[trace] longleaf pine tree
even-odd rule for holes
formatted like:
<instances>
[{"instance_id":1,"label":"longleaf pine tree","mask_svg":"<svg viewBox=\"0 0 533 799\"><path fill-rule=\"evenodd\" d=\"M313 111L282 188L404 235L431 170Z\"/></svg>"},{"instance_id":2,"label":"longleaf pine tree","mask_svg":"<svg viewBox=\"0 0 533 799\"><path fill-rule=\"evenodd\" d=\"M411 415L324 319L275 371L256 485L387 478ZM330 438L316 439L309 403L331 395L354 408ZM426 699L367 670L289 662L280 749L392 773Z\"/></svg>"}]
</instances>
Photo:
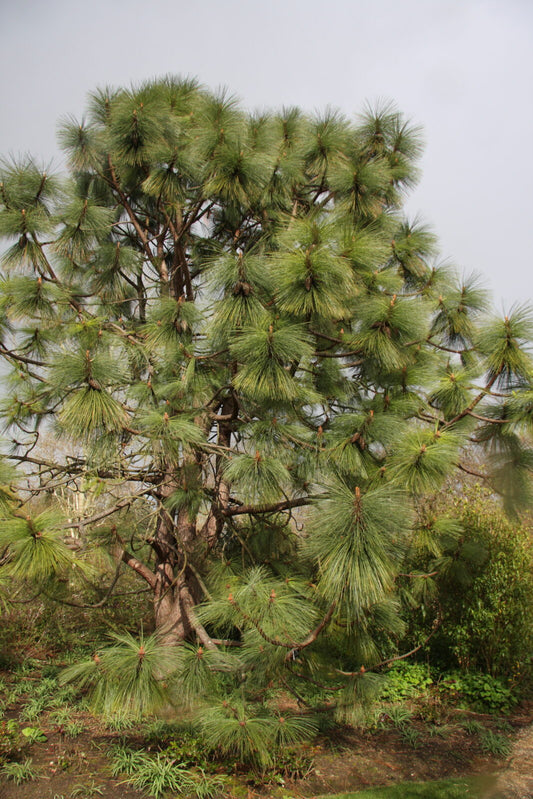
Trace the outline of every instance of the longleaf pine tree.
<instances>
[{"instance_id":1,"label":"longleaf pine tree","mask_svg":"<svg viewBox=\"0 0 533 799\"><path fill-rule=\"evenodd\" d=\"M117 636L111 650L88 667L103 703L125 703L126 688L120 686L120 656L145 677L131 691L143 699L169 665L158 649L176 643L175 679L184 702L203 695L222 698L205 717L207 737L226 730L229 749L267 763L269 746L302 735L306 724L266 715L248 705L245 693L276 684L300 696L310 681L328 683L345 712L373 686L372 669L392 653L402 630L399 581L406 555L422 536L438 557L439 537L454 526L424 512L425 501L463 472L475 472L513 509L528 496L533 454L527 443L533 420L532 311L522 305L501 319L491 312L479 283L437 263L436 238L421 222L406 219L401 205L416 179L421 135L392 107L368 108L355 124L332 110L312 117L295 108L249 115L226 93L213 94L193 81L168 78L129 89L100 89L90 96L84 119L63 119L58 136L69 169L66 177L47 173L34 160L4 161L0 172L0 232L5 239L0 290L0 353L5 363L1 412L5 431L0 494L0 577L7 593L12 582L29 582L51 595L65 596L65 575L95 573L95 548L106 549L119 571L129 566L153 598L155 639L141 639L136 658L134 638ZM76 502L65 512L64 495L98 497L89 514ZM107 659L114 667L100 684L95 675ZM117 682L115 700L105 690Z\"/></svg>"}]
</instances>

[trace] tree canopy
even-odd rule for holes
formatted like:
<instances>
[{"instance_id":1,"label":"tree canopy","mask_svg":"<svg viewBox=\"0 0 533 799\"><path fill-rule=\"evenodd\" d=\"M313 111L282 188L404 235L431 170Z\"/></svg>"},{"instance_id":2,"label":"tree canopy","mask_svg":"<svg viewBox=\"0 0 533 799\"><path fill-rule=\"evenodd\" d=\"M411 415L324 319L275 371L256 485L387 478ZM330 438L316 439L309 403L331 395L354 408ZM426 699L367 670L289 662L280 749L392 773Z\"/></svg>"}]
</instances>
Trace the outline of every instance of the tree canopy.
<instances>
[{"instance_id":1,"label":"tree canopy","mask_svg":"<svg viewBox=\"0 0 533 799\"><path fill-rule=\"evenodd\" d=\"M449 264L438 264L436 236L419 221L404 217L403 199L417 180L421 135L394 107L367 108L354 124L333 110L312 117L293 107L266 114L247 114L228 93L214 94L191 80L167 78L129 89L101 89L90 95L84 120L63 119L58 132L69 174L49 174L30 158L1 164L0 232L6 240L0 289L0 354L7 365L0 410L6 435L1 480L0 575L7 597L13 581L28 581L51 594L65 596L65 575L94 575L96 550L110 552L118 568L105 600L125 563L153 595L157 641L188 641L179 648L183 696L238 667L250 685L310 678L324 658L324 634L338 657L337 682L344 682L345 707L361 689L362 675L391 655L402 627L399 578L410 552L428 545L438 562L441 539L461 536L456 524L428 510L427 498L451 484L454 474L473 473L502 495L509 509L528 499L533 453L528 443L533 419L532 310L523 305L498 318L477 278L462 278ZM64 495L92 499L65 508ZM226 721L237 724L245 710L232 708ZM142 642L135 662L148 661Z\"/></svg>"}]
</instances>

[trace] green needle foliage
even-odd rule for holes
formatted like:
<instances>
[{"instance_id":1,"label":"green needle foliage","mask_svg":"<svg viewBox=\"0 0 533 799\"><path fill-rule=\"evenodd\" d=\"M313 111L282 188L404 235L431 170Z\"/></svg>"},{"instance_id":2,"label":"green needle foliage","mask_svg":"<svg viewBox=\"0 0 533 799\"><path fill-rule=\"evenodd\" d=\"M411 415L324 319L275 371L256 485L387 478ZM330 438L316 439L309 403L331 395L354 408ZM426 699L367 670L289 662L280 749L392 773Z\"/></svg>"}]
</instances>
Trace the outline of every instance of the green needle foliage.
<instances>
[{"instance_id":1,"label":"green needle foliage","mask_svg":"<svg viewBox=\"0 0 533 799\"><path fill-rule=\"evenodd\" d=\"M163 645L156 635L145 637L141 634L138 640L128 633L111 635L116 644L104 648L88 661L71 666L63 671L61 677L62 683L74 681L82 688L89 688L93 707L106 715L121 714L136 717L152 712L168 702L165 678L174 664L173 652Z\"/></svg>"},{"instance_id":2,"label":"green needle foliage","mask_svg":"<svg viewBox=\"0 0 533 799\"><path fill-rule=\"evenodd\" d=\"M47 510L34 517L14 515L3 521L0 531L0 547L6 549L5 568L13 578L26 578L37 582L44 581L58 573L74 566L74 558L65 541L64 520L57 510Z\"/></svg>"},{"instance_id":3,"label":"green needle foliage","mask_svg":"<svg viewBox=\"0 0 533 799\"><path fill-rule=\"evenodd\" d=\"M121 569L129 568L152 598L154 635L119 634L92 659L66 671L108 716L145 714L169 701L203 716L203 733L213 746L266 767L276 750L311 733L310 716L282 721L275 711L278 690L301 696L302 685L322 686L341 718L353 718L353 708L371 696L384 661L394 655L404 627L402 606L431 608L432 583L419 568L424 557L445 574L461 532L442 514L425 512L443 486L457 485L457 473L476 472L516 515L531 498L533 405L532 310L522 305L497 318L477 277L460 280L452 266L433 262L439 252L434 232L404 214L404 198L418 178L421 135L392 105L366 109L354 122L333 111L310 116L295 108L251 116L226 92L212 93L195 81L169 76L128 88L102 88L91 94L83 121L65 117L58 132L68 168L65 176L47 174L32 158L0 163L0 234L4 241L0 279L0 351L5 377L0 409L5 440L0 461L0 602L31 586L62 602L86 578L83 589L98 608L111 600ZM426 617L424 634L429 635L434 619Z\"/></svg>"}]
</instances>

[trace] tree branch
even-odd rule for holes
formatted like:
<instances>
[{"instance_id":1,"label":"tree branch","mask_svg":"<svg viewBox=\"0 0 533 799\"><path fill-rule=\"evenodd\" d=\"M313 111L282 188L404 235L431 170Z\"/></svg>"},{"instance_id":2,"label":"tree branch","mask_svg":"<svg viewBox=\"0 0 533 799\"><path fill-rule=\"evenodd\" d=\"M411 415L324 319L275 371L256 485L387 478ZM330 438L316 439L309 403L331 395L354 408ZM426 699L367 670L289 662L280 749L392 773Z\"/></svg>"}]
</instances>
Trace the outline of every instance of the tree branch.
<instances>
[{"instance_id":1,"label":"tree branch","mask_svg":"<svg viewBox=\"0 0 533 799\"><path fill-rule=\"evenodd\" d=\"M310 505L315 497L308 497L282 501L266 505L259 506L255 505L244 505L234 508L229 508L221 510L222 515L228 517L245 514L256 515L266 513L272 513L296 507Z\"/></svg>"}]
</instances>

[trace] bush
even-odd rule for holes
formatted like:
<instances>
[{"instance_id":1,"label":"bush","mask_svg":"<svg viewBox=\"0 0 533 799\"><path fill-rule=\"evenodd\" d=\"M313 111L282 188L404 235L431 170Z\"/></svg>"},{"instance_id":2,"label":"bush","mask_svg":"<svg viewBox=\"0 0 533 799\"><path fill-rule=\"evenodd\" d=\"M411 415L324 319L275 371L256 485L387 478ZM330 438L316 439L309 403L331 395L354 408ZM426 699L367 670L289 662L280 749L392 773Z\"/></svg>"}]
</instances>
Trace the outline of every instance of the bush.
<instances>
[{"instance_id":1,"label":"bush","mask_svg":"<svg viewBox=\"0 0 533 799\"><path fill-rule=\"evenodd\" d=\"M439 607L443 622L442 627L429 643L431 661L445 670L459 666L462 670L485 673L510 680L511 685L523 683L531 676L533 648L533 626L531 622L531 608L533 604L533 541L530 530L524 525L507 519L493 497L478 487L454 500L451 515L455 516L455 534L439 541L437 531L432 540L433 549L426 558L416 561L415 567L421 571L438 571L435 583L425 581L432 590L424 599L411 628L420 639L427 628L427 619L435 616Z\"/></svg>"},{"instance_id":2,"label":"bush","mask_svg":"<svg viewBox=\"0 0 533 799\"><path fill-rule=\"evenodd\" d=\"M386 683L381 693L381 699L392 702L396 702L413 697L425 690L433 681L426 665L417 662L401 661L393 665L386 675Z\"/></svg>"},{"instance_id":3,"label":"bush","mask_svg":"<svg viewBox=\"0 0 533 799\"><path fill-rule=\"evenodd\" d=\"M469 706L481 712L497 713L508 712L517 701L511 689L504 684L502 680L487 674L470 673L464 674L456 673L441 683L441 688L453 691L465 698Z\"/></svg>"}]
</instances>

